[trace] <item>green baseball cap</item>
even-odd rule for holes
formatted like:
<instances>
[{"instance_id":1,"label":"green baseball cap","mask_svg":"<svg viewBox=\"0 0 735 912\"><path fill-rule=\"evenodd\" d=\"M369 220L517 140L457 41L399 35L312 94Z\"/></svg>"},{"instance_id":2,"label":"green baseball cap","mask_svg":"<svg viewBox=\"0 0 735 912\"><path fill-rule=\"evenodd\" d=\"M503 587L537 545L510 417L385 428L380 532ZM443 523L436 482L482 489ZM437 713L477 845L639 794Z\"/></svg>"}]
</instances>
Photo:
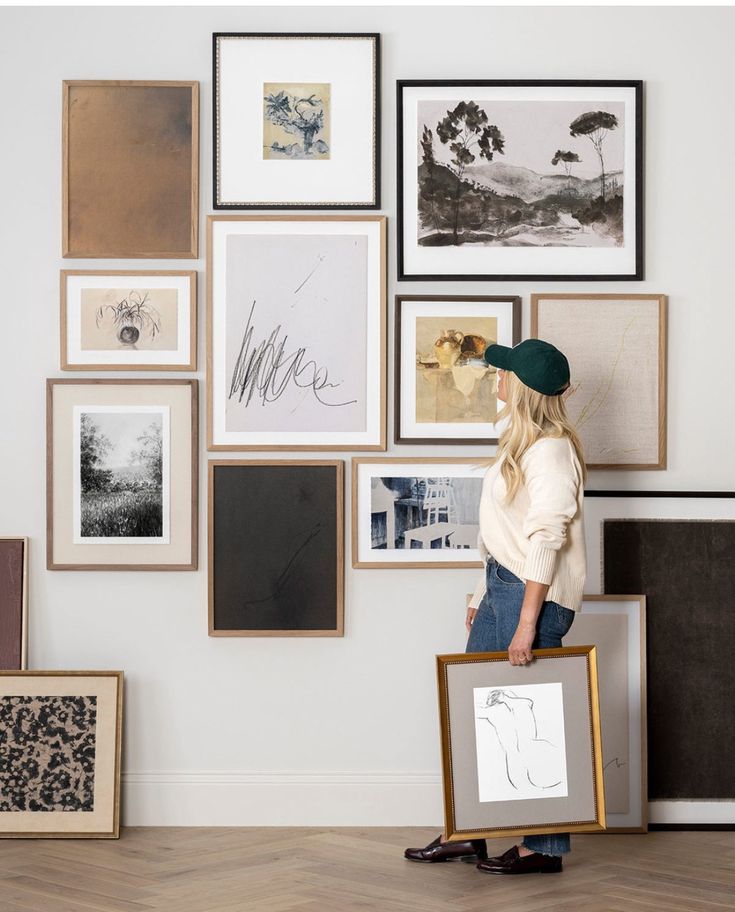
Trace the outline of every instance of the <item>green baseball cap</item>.
<instances>
[{"instance_id":1,"label":"green baseball cap","mask_svg":"<svg viewBox=\"0 0 735 912\"><path fill-rule=\"evenodd\" d=\"M486 363L501 369L511 371L527 386L536 391L549 396L560 395L568 388L570 380L569 364L564 354L551 344L539 339L526 339L513 348L495 344L486 347L484 358Z\"/></svg>"}]
</instances>

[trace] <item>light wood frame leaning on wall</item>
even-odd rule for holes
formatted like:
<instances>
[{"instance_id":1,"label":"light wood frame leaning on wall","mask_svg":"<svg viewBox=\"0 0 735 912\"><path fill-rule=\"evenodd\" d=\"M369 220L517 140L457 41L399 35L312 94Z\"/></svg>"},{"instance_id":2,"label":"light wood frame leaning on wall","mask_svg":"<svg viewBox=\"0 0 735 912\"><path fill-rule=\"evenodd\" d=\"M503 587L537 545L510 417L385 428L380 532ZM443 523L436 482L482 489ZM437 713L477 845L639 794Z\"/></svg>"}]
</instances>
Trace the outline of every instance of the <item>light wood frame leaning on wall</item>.
<instances>
[{"instance_id":1,"label":"light wood frame leaning on wall","mask_svg":"<svg viewBox=\"0 0 735 912\"><path fill-rule=\"evenodd\" d=\"M71 371L195 371L197 367L197 271L191 270L60 270L60 370ZM69 359L68 332L68 315L67 280L68 276L133 276L137 277L154 276L188 277L190 300L189 333L190 358L188 364L165 364L155 363L155 352L151 352L152 363L129 364L113 363L101 364L71 363Z\"/></svg>"}]
</instances>

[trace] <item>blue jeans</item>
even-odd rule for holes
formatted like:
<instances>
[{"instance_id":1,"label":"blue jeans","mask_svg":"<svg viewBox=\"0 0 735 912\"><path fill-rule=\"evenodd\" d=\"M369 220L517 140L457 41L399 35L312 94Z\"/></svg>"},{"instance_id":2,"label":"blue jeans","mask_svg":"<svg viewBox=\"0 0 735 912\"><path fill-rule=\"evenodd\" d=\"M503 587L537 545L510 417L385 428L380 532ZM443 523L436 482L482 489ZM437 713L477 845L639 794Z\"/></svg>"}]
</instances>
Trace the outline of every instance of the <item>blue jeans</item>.
<instances>
[{"instance_id":1,"label":"blue jeans","mask_svg":"<svg viewBox=\"0 0 735 912\"><path fill-rule=\"evenodd\" d=\"M490 557L486 565L486 593L479 607L473 622L466 649L467 653L499 651L507 650L517 627L526 584L506 568ZM553 648L562 646L562 638L570 628L575 616L574 611L550 601L545 601L540 612L533 648ZM524 838L523 845L532 851L550 855L560 855L570 852L570 834L530 835Z\"/></svg>"}]
</instances>

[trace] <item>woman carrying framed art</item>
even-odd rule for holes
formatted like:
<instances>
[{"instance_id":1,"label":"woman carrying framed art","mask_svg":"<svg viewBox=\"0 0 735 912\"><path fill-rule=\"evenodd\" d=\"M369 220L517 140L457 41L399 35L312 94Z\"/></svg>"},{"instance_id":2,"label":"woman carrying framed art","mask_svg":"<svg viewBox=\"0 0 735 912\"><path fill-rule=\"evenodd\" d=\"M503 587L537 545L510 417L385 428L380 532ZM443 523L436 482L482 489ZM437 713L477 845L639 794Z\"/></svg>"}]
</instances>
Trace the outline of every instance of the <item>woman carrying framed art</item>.
<instances>
[{"instance_id":1,"label":"woman carrying framed art","mask_svg":"<svg viewBox=\"0 0 735 912\"><path fill-rule=\"evenodd\" d=\"M507 651L511 665L526 665L533 660L533 649L560 647L581 605L586 571L583 517L585 466L581 443L567 416L563 396L570 384L569 364L562 352L543 340L529 339L511 348L492 344L485 352L485 361L498 369L498 399L506 403L497 420L509 422L500 437L497 456L485 474L479 510L481 552L486 568L467 609L468 653ZM459 859L476 863L479 870L496 875L562 871L562 856L570 851L570 836L565 833L528 836L499 857L488 857L485 840L443 842L441 836L424 849L406 849L407 860L431 863Z\"/></svg>"}]
</instances>

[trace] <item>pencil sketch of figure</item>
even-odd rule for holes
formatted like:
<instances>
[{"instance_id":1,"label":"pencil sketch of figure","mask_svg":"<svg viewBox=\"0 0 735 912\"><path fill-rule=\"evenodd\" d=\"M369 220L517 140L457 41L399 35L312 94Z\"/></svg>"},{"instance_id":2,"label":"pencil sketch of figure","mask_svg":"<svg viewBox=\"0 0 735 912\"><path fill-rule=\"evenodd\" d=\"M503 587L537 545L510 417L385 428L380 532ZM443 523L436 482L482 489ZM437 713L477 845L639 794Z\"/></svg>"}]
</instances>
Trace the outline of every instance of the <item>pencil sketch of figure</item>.
<instances>
[{"instance_id":1,"label":"pencil sketch of figure","mask_svg":"<svg viewBox=\"0 0 735 912\"><path fill-rule=\"evenodd\" d=\"M521 687L484 689L483 700L476 702L476 725L478 737L478 770L481 788L485 795L481 800L501 800L505 798L534 798L558 796L566 793L566 762L560 686L557 693L544 693L542 689L548 687L556 689L557 685L525 685Z\"/></svg>"}]
</instances>

